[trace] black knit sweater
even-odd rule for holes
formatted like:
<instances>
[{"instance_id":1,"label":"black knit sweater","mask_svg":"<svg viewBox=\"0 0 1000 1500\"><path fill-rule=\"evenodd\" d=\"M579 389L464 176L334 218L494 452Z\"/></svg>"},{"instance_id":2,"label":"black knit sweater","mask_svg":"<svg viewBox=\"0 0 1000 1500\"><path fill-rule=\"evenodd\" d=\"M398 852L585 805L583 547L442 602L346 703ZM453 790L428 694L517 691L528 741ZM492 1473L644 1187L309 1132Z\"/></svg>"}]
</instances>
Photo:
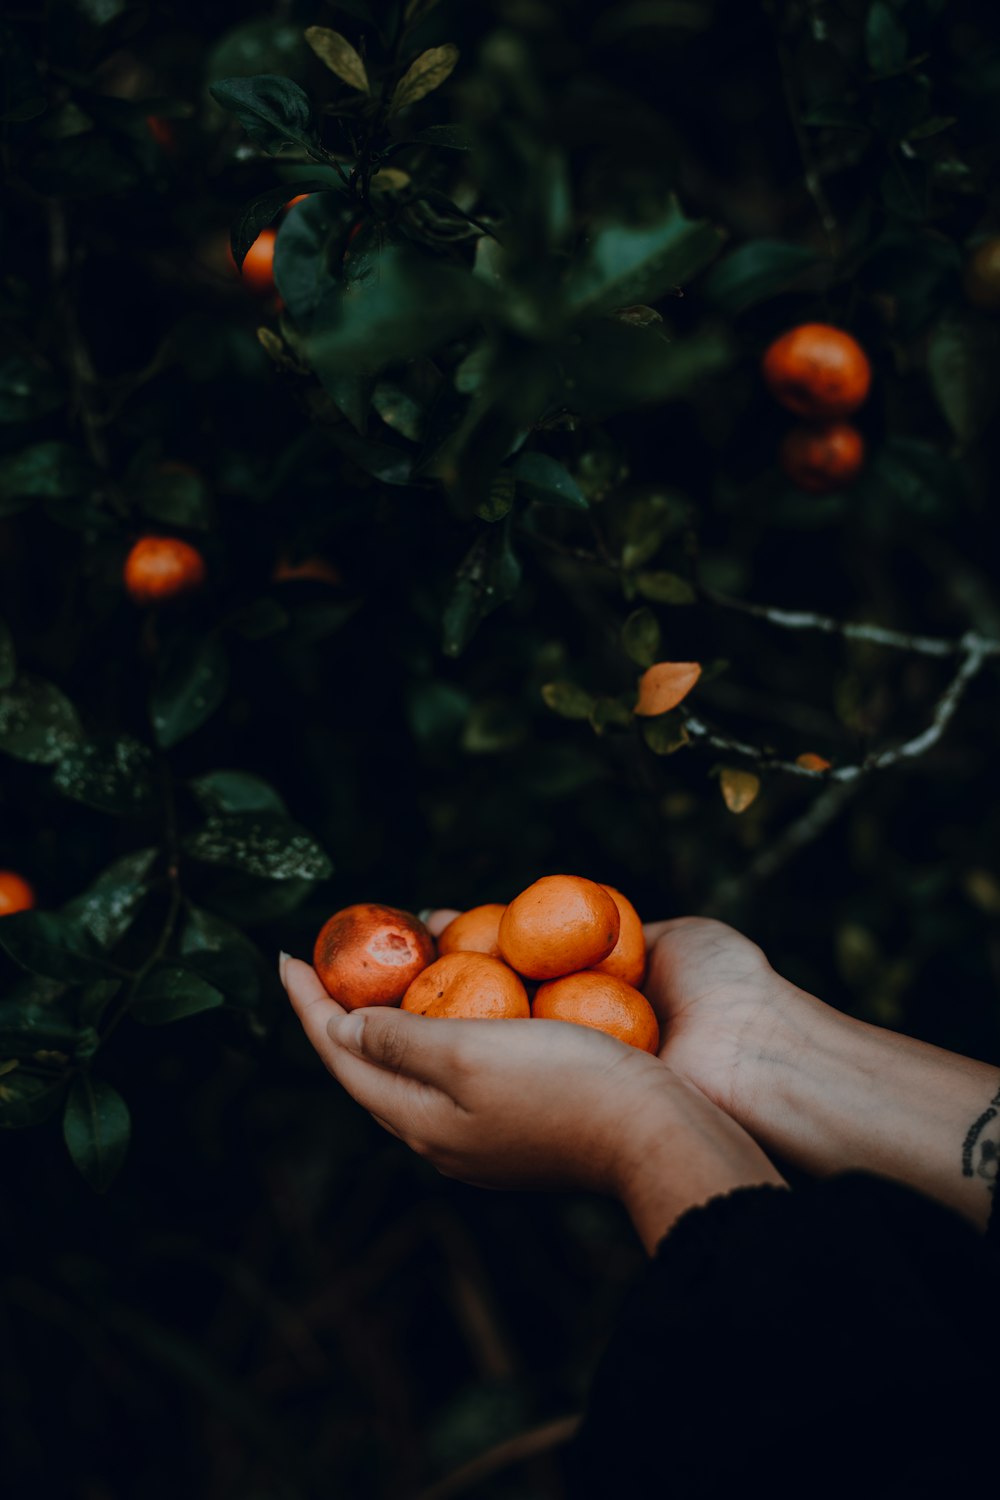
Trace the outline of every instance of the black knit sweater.
<instances>
[{"instance_id":1,"label":"black knit sweater","mask_svg":"<svg viewBox=\"0 0 1000 1500\"><path fill-rule=\"evenodd\" d=\"M873 1177L851 1174L791 1191L769 1186L741 1189L684 1214L666 1237L629 1300L595 1382L573 1458L573 1497L663 1497L687 1500L760 1494L770 1500L854 1500L931 1495L958 1500L996 1493L997 1409L1000 1386L1000 1210L995 1206L986 1238L962 1219L916 1193Z\"/></svg>"}]
</instances>

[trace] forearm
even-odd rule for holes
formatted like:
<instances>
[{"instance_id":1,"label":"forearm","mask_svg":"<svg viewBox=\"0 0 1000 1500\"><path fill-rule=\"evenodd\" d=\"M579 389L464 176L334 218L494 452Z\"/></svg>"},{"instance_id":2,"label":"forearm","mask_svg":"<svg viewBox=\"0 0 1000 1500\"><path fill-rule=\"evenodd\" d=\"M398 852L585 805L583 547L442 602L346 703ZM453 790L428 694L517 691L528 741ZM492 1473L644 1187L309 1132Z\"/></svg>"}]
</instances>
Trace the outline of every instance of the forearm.
<instances>
[{"instance_id":1,"label":"forearm","mask_svg":"<svg viewBox=\"0 0 1000 1500\"><path fill-rule=\"evenodd\" d=\"M820 1176L861 1169L913 1186L985 1228L991 1208L1000 1142L1000 1070L924 1043L841 1015L809 997L804 996L782 1046L775 1047L748 1100L744 1123L765 1148L794 1165Z\"/></svg>"},{"instance_id":2,"label":"forearm","mask_svg":"<svg viewBox=\"0 0 1000 1500\"><path fill-rule=\"evenodd\" d=\"M617 1192L647 1253L652 1254L665 1234L682 1214L736 1188L764 1184L786 1186L784 1179L752 1137L693 1087L679 1082L664 1099L662 1109L652 1114L643 1130L637 1133L628 1159L623 1165Z\"/></svg>"}]
</instances>

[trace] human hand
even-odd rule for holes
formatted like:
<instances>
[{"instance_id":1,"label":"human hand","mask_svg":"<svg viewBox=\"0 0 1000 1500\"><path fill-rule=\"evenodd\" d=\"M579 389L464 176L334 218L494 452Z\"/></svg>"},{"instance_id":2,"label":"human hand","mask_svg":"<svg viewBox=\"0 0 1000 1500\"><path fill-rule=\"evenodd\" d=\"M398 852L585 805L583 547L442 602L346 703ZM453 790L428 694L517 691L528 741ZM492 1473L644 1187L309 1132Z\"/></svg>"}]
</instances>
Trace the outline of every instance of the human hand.
<instances>
[{"instance_id":1,"label":"human hand","mask_svg":"<svg viewBox=\"0 0 1000 1500\"><path fill-rule=\"evenodd\" d=\"M574 1187L607 1192L622 1199L645 1243L651 1248L683 1209L735 1186L780 1179L748 1136L656 1059L596 1031L559 1022L432 1020L384 1006L346 1012L325 991L309 965L287 958L281 976L308 1037L333 1076L386 1128L446 1175L486 1187Z\"/></svg>"}]
</instances>

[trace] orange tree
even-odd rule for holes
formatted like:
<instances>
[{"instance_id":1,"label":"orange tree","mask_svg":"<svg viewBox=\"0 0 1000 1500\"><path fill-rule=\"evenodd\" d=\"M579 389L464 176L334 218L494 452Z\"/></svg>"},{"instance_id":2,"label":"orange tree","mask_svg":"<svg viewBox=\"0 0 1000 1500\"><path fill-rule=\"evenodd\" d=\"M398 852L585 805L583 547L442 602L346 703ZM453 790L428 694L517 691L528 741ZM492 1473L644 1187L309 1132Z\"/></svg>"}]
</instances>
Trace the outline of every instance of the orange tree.
<instances>
[{"instance_id":1,"label":"orange tree","mask_svg":"<svg viewBox=\"0 0 1000 1500\"><path fill-rule=\"evenodd\" d=\"M104 1339L91 1420L73 1417L86 1473L105 1478L158 1445L152 1399L176 1382L194 1410L172 1460L175 1486L213 1454L219 1495L263 1461L278 1493L309 1494L331 1456L362 1493L395 1494L418 1473L577 1397L603 1304L598 1262L609 1246L631 1267L617 1222L557 1208L485 1207L428 1184L325 1087L288 1025L273 966L278 946L305 953L331 910L362 899L409 907L504 900L542 873L566 868L620 885L650 915L704 909L747 922L802 981L867 1014L982 1053L995 1046L996 728L990 709L1000 614L990 563L998 538L984 440L997 402L1000 215L995 186L1000 60L991 6L924 0L703 0L661 5L368 0L258 8L67 0L3 23L4 257L0 373L0 869L34 888L36 907L1 916L0 1104L7 1220L23 1233L10 1317L29 1379L52 1380L28 1342L39 1319L63 1341ZM367 1374L346 1291L332 1314L318 1284L380 1286L367 1247L411 1263L425 1254L429 1202L472 1360L442 1354L443 1404L413 1401L423 1281L406 1282L392 1316L370 1319L382 1363ZM847 345L850 400L804 403L783 335L817 325L821 350ZM595 1326L526 1294L511 1223L555 1279L568 1261ZM141 1366L135 1446L100 1438L116 1393L116 1357ZM277 1243L309 1246L273 1273L279 1301L254 1316L240 1301ZM220 1274L236 1301L199 1351L213 1266L236 1266L248 1242L253 1266ZM187 1260L183 1310L133 1269ZM359 1394L331 1372L326 1317L361 1373ZM347 1425L305 1440L332 1381ZM18 1420L7 1447L37 1467L37 1436ZM517 1377L529 1357L550 1372L544 1390ZM320 1184L350 1205L335 1233ZM236 1206L227 1216L209 1183L224 1171ZM502 1338L490 1322L496 1298L517 1331Z\"/></svg>"}]
</instances>

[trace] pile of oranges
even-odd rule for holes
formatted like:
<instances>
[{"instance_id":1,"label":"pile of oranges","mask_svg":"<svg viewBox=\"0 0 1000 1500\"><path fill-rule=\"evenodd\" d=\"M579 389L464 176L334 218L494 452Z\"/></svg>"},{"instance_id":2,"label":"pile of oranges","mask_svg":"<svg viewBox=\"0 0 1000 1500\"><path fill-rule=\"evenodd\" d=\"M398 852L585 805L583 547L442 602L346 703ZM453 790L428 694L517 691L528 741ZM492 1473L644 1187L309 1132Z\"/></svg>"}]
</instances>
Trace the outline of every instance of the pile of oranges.
<instances>
[{"instance_id":1,"label":"pile of oranges","mask_svg":"<svg viewBox=\"0 0 1000 1500\"><path fill-rule=\"evenodd\" d=\"M809 323L792 328L771 343L763 357L762 370L765 383L776 399L786 408L807 421L790 429L782 441L778 458L784 472L798 488L815 493L828 493L851 483L861 471L865 456L864 440L858 429L845 419L864 403L871 387L871 366L865 351L852 335L829 324Z\"/></svg>"},{"instance_id":2,"label":"pile of oranges","mask_svg":"<svg viewBox=\"0 0 1000 1500\"><path fill-rule=\"evenodd\" d=\"M318 934L314 951L314 966L327 992L348 1009L373 1005L395 1005L419 1015L457 1019L540 1018L567 1021L601 1030L630 1045L655 1054L659 1045L659 1027L653 1009L638 988L645 974L646 952L642 923L634 907L620 891L578 876L558 874L541 877L507 904L478 905L454 918L436 943L423 923L411 914L378 904L356 904L332 915Z\"/></svg>"}]
</instances>

